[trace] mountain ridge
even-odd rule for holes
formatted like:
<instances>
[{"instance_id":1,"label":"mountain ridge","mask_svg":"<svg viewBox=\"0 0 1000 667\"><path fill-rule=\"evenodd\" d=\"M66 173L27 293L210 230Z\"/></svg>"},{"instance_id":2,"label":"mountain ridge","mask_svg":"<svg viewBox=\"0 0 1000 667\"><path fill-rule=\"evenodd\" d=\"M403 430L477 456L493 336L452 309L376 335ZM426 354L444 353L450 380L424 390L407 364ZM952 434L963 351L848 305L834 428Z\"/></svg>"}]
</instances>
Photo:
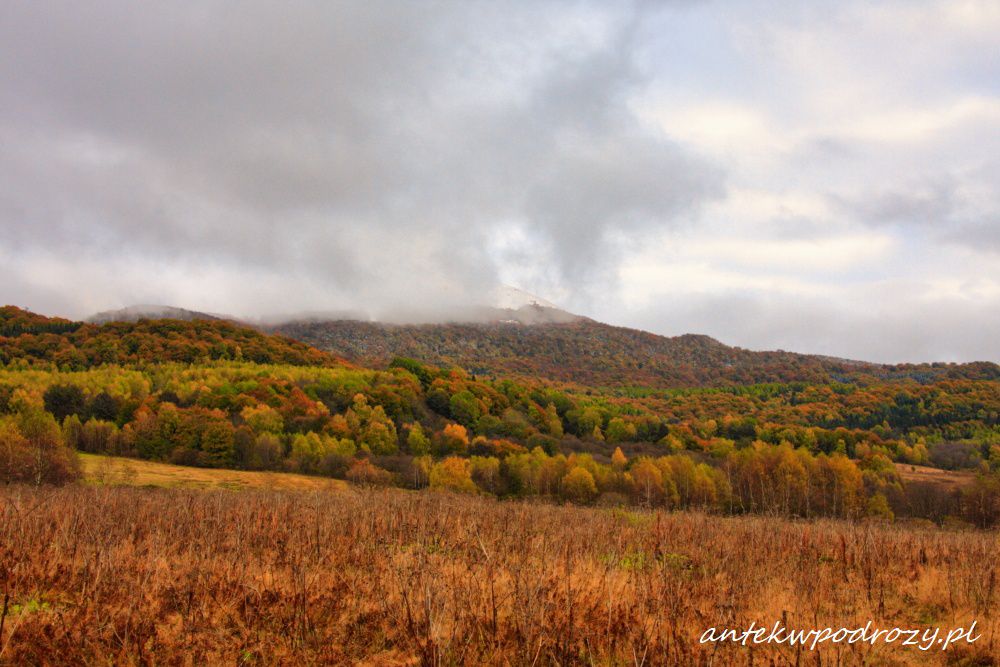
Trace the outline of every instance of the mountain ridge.
<instances>
[{"instance_id":1,"label":"mountain ridge","mask_svg":"<svg viewBox=\"0 0 1000 667\"><path fill-rule=\"evenodd\" d=\"M727 345L704 334L691 334L669 337L583 318L574 322L525 325L510 322L407 325L352 321L293 321L267 329L363 365L383 367L395 357L405 357L440 366L456 365L475 374L528 376L592 386L671 388L755 384L773 382L827 382L846 381L867 375L876 378L909 378L921 381L950 376L1000 378L1000 368L995 364L909 364L889 365L782 351L753 351Z\"/></svg>"},{"instance_id":2,"label":"mountain ridge","mask_svg":"<svg viewBox=\"0 0 1000 667\"><path fill-rule=\"evenodd\" d=\"M484 305L473 320L409 324L345 318L328 319L322 312L285 320L252 322L170 306L139 306L96 314L87 326L101 326L95 322L157 321L156 314L177 315L169 320L224 322L291 339L356 364L384 369L397 357L411 358L437 366L457 366L477 375L535 377L543 380L592 386L670 388L743 385L776 382L827 382L852 381L868 376L873 379L908 378L923 382L945 377L1000 378L1000 367L987 361L976 364L881 364L826 356L782 351L753 351L728 345L706 335L689 333L671 337L605 323L569 313L517 289L508 309ZM57 326L64 330L77 324L61 319Z\"/></svg>"}]
</instances>

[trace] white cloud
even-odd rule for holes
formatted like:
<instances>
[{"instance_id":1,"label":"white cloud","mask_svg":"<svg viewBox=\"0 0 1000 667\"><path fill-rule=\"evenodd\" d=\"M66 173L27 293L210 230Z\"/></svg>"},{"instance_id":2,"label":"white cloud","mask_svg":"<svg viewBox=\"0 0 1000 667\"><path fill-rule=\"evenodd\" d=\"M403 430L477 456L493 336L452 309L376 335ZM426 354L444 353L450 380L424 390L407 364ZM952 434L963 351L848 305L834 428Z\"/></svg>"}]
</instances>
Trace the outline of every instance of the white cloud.
<instances>
[{"instance_id":1,"label":"white cloud","mask_svg":"<svg viewBox=\"0 0 1000 667\"><path fill-rule=\"evenodd\" d=\"M166 301L193 308L242 313L298 309L431 307L487 293L497 281L513 283L588 315L670 333L707 332L731 343L881 359L1000 357L1000 329L995 315L1000 277L1000 60L996 46L1000 6L988 1L666 3L615 4L546 2L499 5L319 4L246 2L235 15L222 3L138 10L121 0L92 3L14 3L0 27L0 300L76 316L134 301Z\"/></svg>"}]
</instances>

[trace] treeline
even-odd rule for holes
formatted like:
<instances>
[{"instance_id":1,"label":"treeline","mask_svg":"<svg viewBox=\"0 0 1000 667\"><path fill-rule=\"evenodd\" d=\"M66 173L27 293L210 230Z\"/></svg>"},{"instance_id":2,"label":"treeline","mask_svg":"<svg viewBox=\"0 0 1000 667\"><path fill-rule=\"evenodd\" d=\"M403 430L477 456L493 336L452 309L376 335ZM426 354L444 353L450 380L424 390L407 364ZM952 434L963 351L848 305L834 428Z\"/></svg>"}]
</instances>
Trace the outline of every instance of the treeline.
<instances>
[{"instance_id":1,"label":"treeline","mask_svg":"<svg viewBox=\"0 0 1000 667\"><path fill-rule=\"evenodd\" d=\"M233 362L187 366L158 364L128 371L113 367L76 373L24 369L0 373L0 412L8 409L16 391L29 392L61 421L72 415L85 422L92 417L131 429L142 455L192 460L200 449L196 439L182 437L199 429L174 424L228 422L234 430L267 422L269 433L280 436L317 431L352 441L359 450L381 455L410 452L409 432L414 424L428 434L442 433L449 422L463 427L469 438L504 440L549 452L587 452L606 458L615 444L631 455L660 455L688 451L719 458L752 445L786 445L816 454L843 454L855 460L877 454L898 462L970 469L1000 463L1000 383L988 381L949 381L926 385L904 383L868 385L762 385L730 389L638 394L549 386L509 380L482 381L459 370L433 368L408 359L396 359L386 372L336 365L327 368L262 365ZM227 453L207 457L207 465L222 465L238 457L232 446Z\"/></svg>"},{"instance_id":2,"label":"treeline","mask_svg":"<svg viewBox=\"0 0 1000 667\"><path fill-rule=\"evenodd\" d=\"M80 327L82 323L60 318L51 318L37 314L9 305L0 307L0 337L15 337L24 334L38 334L42 333L61 334L74 331Z\"/></svg>"},{"instance_id":3,"label":"treeline","mask_svg":"<svg viewBox=\"0 0 1000 667\"><path fill-rule=\"evenodd\" d=\"M639 502L675 507L705 506L728 512L774 512L802 516L858 516L886 511L943 521L948 515L974 517L978 525L992 522L992 476L1000 467L1000 382L995 380L881 381L870 377L855 382L775 383L720 388L658 389L645 387L602 389L524 379L495 379L397 357L383 371L355 367L302 344L222 321L154 320L98 326L73 324L8 308L2 311L4 330L16 334L0 338L0 419L5 422L5 479L39 479L40 442L93 453L108 453L197 466L293 471L381 484L451 486L505 495L539 495L585 502ZM983 471L979 502L937 489L901 487L891 473L894 462ZM681 459L693 464L698 484L680 483L674 475ZM24 425L28 415L48 415L56 427L39 430ZM53 466L52 481L72 477L72 464ZM785 480L782 493L774 490L773 476ZM627 464L611 460L617 449ZM25 452L35 452L35 468ZM702 489L692 496L681 489Z\"/></svg>"},{"instance_id":4,"label":"treeline","mask_svg":"<svg viewBox=\"0 0 1000 667\"><path fill-rule=\"evenodd\" d=\"M893 519L896 515L931 519L939 522L960 521L987 528L1000 522L1000 473L982 473L969 488L947 492L938 487L904 485L891 462L878 454L857 462L839 453L814 455L803 448L757 444L713 460L688 453L630 459L617 447L606 464L587 454L548 454L539 446L530 451L510 441L490 441L480 436L469 443L464 428L453 423L429 439L416 423L407 431L408 449L439 453L377 454L366 448L360 451L353 440L315 431L283 438L275 433L274 415L250 415L253 426L235 428L218 413L199 410L183 412L167 407L153 423L130 423L124 427L92 417L83 423L76 414L66 417L60 428L52 414L32 407L0 419L0 478L7 482L63 484L77 479L80 473L74 450L173 461L177 463L321 474L366 485L423 488L510 498L535 497L602 506L635 505L673 509L695 509L732 514L751 513L789 516ZM350 420L360 419L362 430L378 423L350 409ZM175 445L169 457L163 456L163 443Z\"/></svg>"},{"instance_id":5,"label":"treeline","mask_svg":"<svg viewBox=\"0 0 1000 667\"><path fill-rule=\"evenodd\" d=\"M1000 455L980 462L984 471L979 483L958 494L902 484L890 459L906 445L868 431L757 423L747 417L691 418L676 422L613 400L509 382L482 383L458 371L437 369L400 358L388 372L339 367L262 366L245 362L189 366L164 364L135 369L108 367L75 373L35 370L0 370L0 469L5 480L61 482L74 478L73 450L211 467L289 471L335 477L366 484L440 488L508 497L543 497L582 503L610 504L627 503L674 508L695 507L730 513L754 512L806 517L919 516L941 521L954 517L983 526L995 524L1000 503L995 470L1000 469ZM777 387L760 392L779 395Z\"/></svg>"}]
</instances>

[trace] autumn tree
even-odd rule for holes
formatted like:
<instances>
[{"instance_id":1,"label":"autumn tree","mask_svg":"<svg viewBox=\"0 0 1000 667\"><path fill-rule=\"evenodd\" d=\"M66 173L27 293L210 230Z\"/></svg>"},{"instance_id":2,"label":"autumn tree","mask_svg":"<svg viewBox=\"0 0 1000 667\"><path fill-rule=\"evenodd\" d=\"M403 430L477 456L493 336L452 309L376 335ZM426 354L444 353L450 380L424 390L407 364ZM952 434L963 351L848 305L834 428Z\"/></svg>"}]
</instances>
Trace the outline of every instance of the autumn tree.
<instances>
[{"instance_id":1,"label":"autumn tree","mask_svg":"<svg viewBox=\"0 0 1000 667\"><path fill-rule=\"evenodd\" d=\"M442 431L436 439L436 453L440 456L446 456L450 454L461 454L465 453L469 445L468 433L465 427L459 424L450 423L446 425Z\"/></svg>"},{"instance_id":2,"label":"autumn tree","mask_svg":"<svg viewBox=\"0 0 1000 667\"><path fill-rule=\"evenodd\" d=\"M574 467L562 478L562 492L564 497L574 502L585 504L590 502L596 497L598 490L593 476L589 471L582 467Z\"/></svg>"},{"instance_id":3,"label":"autumn tree","mask_svg":"<svg viewBox=\"0 0 1000 667\"><path fill-rule=\"evenodd\" d=\"M453 491L460 493L476 493L477 488L471 476L470 462L466 459L452 456L444 459L433 466L430 473L430 485L432 489Z\"/></svg>"}]
</instances>

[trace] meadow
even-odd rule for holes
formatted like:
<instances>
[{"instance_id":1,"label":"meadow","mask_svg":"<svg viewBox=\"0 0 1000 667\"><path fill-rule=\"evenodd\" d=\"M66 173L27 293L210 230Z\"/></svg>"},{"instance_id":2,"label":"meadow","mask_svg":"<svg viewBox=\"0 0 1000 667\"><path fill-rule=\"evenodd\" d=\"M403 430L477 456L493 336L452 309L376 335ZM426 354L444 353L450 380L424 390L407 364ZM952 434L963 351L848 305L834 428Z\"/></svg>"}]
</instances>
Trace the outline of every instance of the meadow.
<instances>
[{"instance_id":1,"label":"meadow","mask_svg":"<svg viewBox=\"0 0 1000 667\"><path fill-rule=\"evenodd\" d=\"M825 519L807 521L765 516L722 517L703 513L591 508L438 493L346 486L325 490L141 488L143 471L102 484L90 459L87 484L59 488L10 485L0 488L0 583L4 605L0 621L0 664L341 664L382 665L993 664L999 650L996 585L998 537L995 532ZM775 644L752 647L698 642L709 627L769 626L779 619L792 628L852 627L951 628L977 621L978 641L928 651L888 644L820 645L815 651Z\"/></svg>"},{"instance_id":2,"label":"meadow","mask_svg":"<svg viewBox=\"0 0 1000 667\"><path fill-rule=\"evenodd\" d=\"M333 490L345 488L345 482L328 478L288 473L200 468L127 458L78 453L81 466L82 482L92 485L244 490L249 489L284 490Z\"/></svg>"}]
</instances>

